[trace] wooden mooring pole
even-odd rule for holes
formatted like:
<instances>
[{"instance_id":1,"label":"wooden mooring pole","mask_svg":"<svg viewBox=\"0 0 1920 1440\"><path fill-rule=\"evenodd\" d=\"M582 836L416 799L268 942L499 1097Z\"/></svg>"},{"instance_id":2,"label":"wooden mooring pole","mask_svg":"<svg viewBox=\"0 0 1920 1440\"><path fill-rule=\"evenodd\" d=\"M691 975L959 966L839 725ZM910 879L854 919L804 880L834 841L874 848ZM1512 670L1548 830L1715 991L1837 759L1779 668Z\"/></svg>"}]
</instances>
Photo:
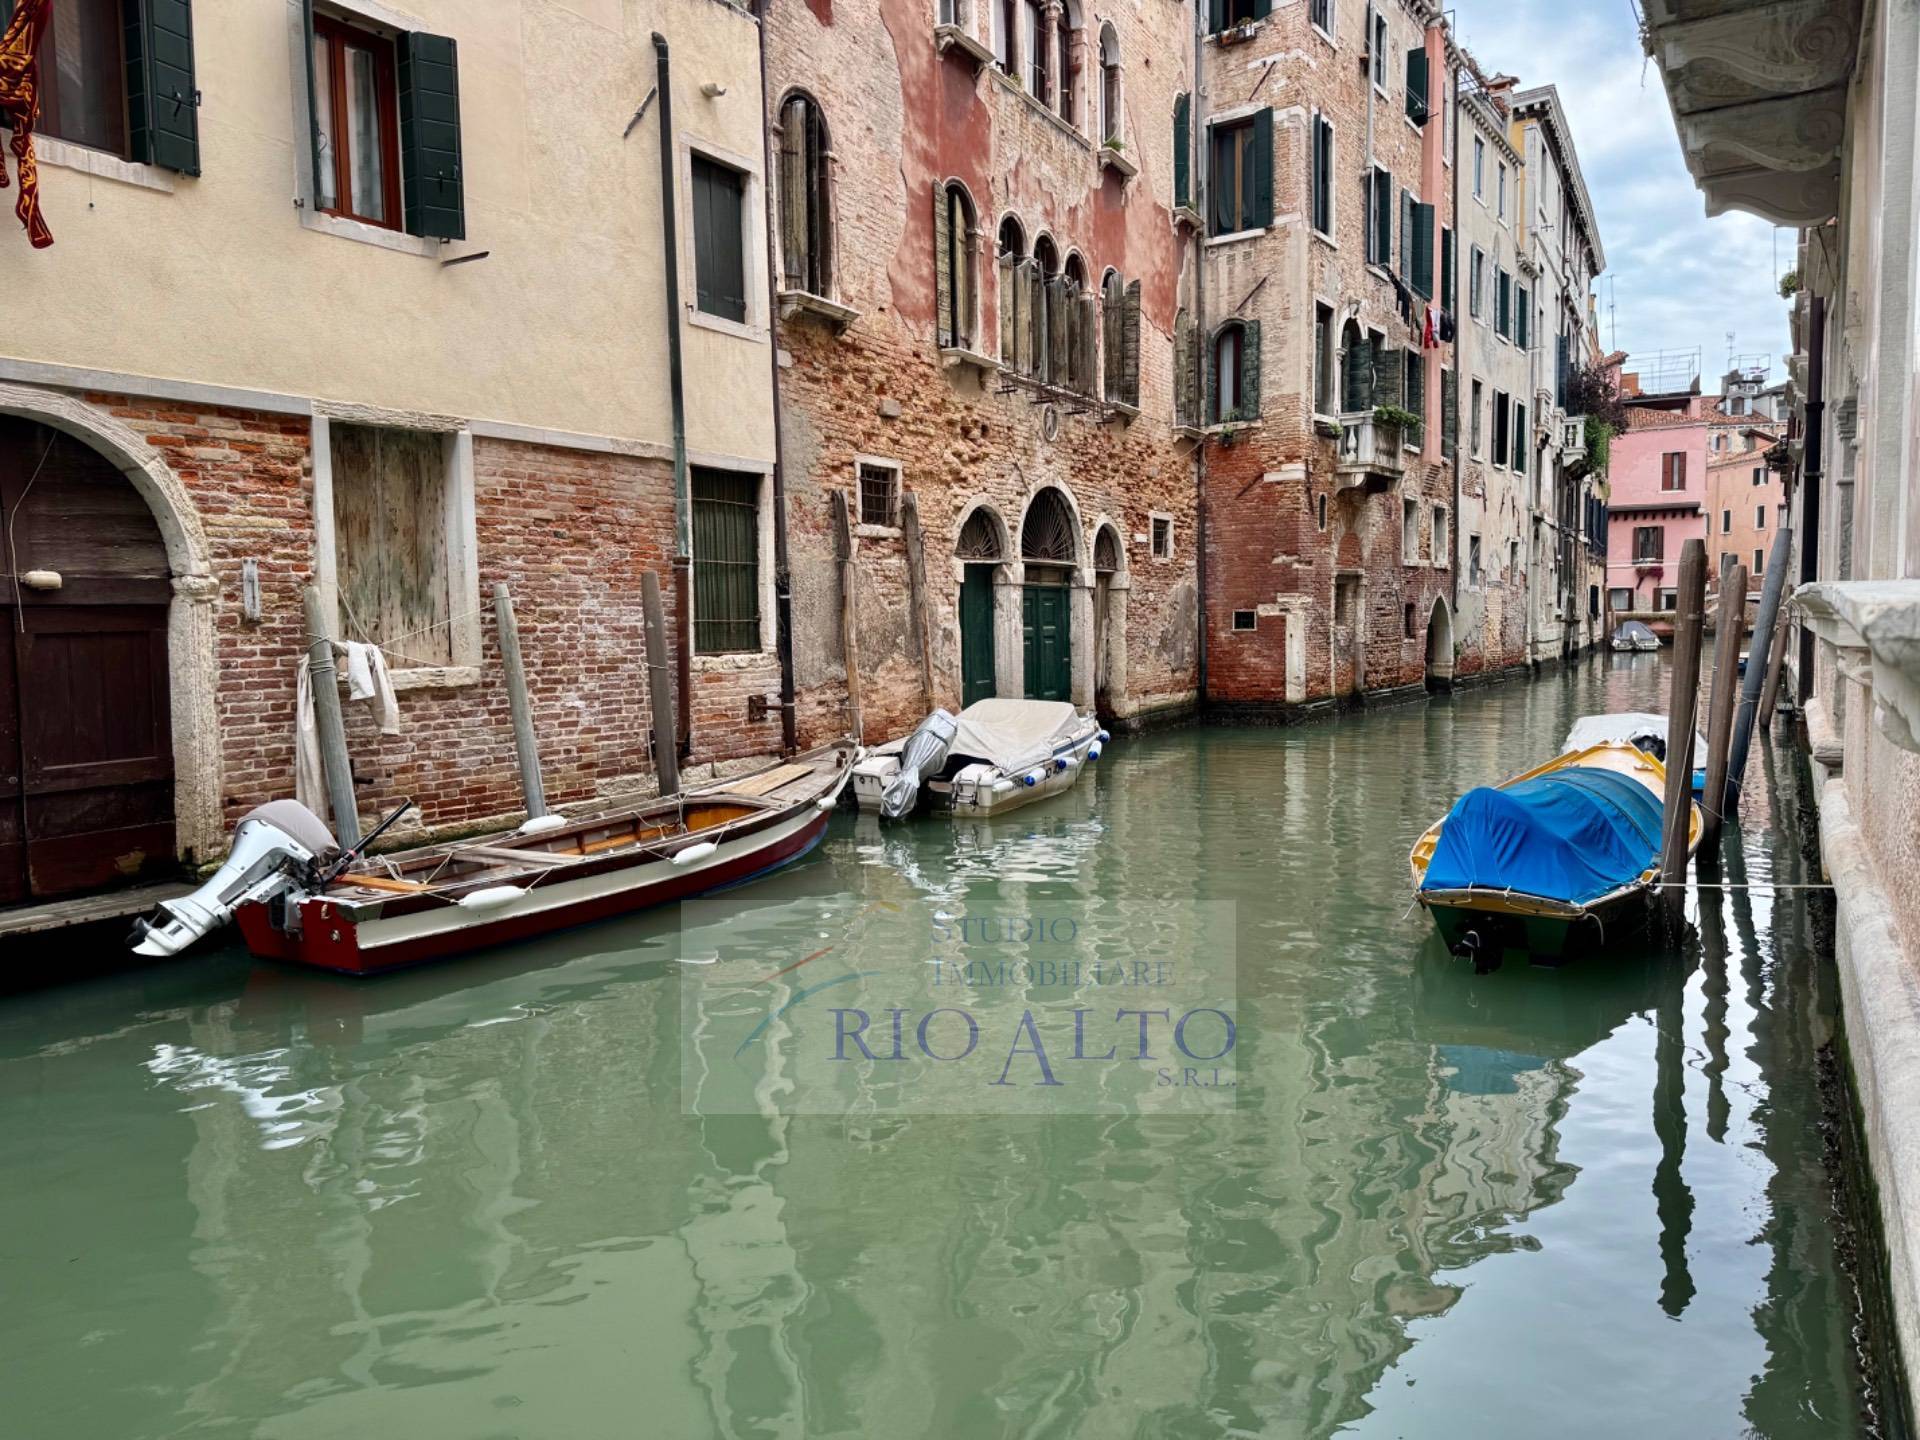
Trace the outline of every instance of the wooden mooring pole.
<instances>
[{"instance_id":1,"label":"wooden mooring pole","mask_svg":"<svg viewBox=\"0 0 1920 1440\"><path fill-rule=\"evenodd\" d=\"M840 618L847 685L850 731L856 740L864 740L861 687L858 653L858 634L856 600L856 573L848 498L843 491L831 491L830 501L834 531L833 543L841 584Z\"/></svg>"},{"instance_id":2,"label":"wooden mooring pole","mask_svg":"<svg viewBox=\"0 0 1920 1440\"><path fill-rule=\"evenodd\" d=\"M518 763L527 813L530 820L547 814L541 766L531 711L530 696L522 658L516 619L508 586L504 583L495 583L494 594L498 634L510 703Z\"/></svg>"},{"instance_id":3,"label":"wooden mooring pole","mask_svg":"<svg viewBox=\"0 0 1920 1440\"><path fill-rule=\"evenodd\" d=\"M1746 566L1736 564L1722 576L1717 626L1715 663L1709 715L1707 767L1702 798L1703 824L1699 852L1703 864L1717 868L1719 840L1727 808L1727 782L1731 734L1739 682L1738 661L1746 627L1746 588L1748 576Z\"/></svg>"},{"instance_id":4,"label":"wooden mooring pole","mask_svg":"<svg viewBox=\"0 0 1920 1440\"><path fill-rule=\"evenodd\" d=\"M902 529L906 548L910 599L915 630L919 641L923 710L930 713L935 706L933 651L934 627L928 603L928 586L923 538L919 521L916 496L909 492L900 498Z\"/></svg>"},{"instance_id":5,"label":"wooden mooring pole","mask_svg":"<svg viewBox=\"0 0 1920 1440\"><path fill-rule=\"evenodd\" d=\"M303 591L307 637L307 667L334 834L345 850L358 846L362 837L345 733L330 629L317 588L309 585Z\"/></svg>"},{"instance_id":6,"label":"wooden mooring pole","mask_svg":"<svg viewBox=\"0 0 1920 1440\"><path fill-rule=\"evenodd\" d=\"M1667 779L1661 864L1662 899L1672 918L1680 915L1687 870L1699 670L1702 643L1706 559L1703 539L1686 540L1680 560L1676 605L1671 694L1668 715Z\"/></svg>"},{"instance_id":7,"label":"wooden mooring pole","mask_svg":"<svg viewBox=\"0 0 1920 1440\"><path fill-rule=\"evenodd\" d=\"M1757 724L1763 732L1771 726L1784 668L1784 658L1792 625L1789 608L1782 604L1775 626L1764 687L1757 716Z\"/></svg>"},{"instance_id":8,"label":"wooden mooring pole","mask_svg":"<svg viewBox=\"0 0 1920 1440\"><path fill-rule=\"evenodd\" d=\"M1778 529L1766 568L1761 598L1754 622L1754 643L1749 650L1745 674L1741 679L1728 762L1728 794L1723 808L1735 810L1744 779L1747 758L1766 676L1762 651L1771 649L1777 627L1790 557L1792 533L1785 527Z\"/></svg>"},{"instance_id":9,"label":"wooden mooring pole","mask_svg":"<svg viewBox=\"0 0 1920 1440\"><path fill-rule=\"evenodd\" d=\"M654 758L659 792L662 796L678 794L680 787L671 658L668 650L660 584L656 573L649 570L642 574L642 594L650 709L652 718Z\"/></svg>"}]
</instances>

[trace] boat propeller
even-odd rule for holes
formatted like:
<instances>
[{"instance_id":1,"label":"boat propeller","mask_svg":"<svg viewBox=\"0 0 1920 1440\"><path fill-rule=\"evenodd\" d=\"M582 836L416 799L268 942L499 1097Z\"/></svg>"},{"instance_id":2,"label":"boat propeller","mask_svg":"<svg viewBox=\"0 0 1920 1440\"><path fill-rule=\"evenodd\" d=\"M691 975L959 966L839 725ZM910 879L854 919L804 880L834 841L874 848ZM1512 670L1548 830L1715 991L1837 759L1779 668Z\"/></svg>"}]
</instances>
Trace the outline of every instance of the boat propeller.
<instances>
[{"instance_id":1,"label":"boat propeller","mask_svg":"<svg viewBox=\"0 0 1920 1440\"><path fill-rule=\"evenodd\" d=\"M1468 929L1449 949L1455 957L1472 960L1476 974L1483 975L1500 969L1502 961L1497 949L1490 951L1485 941L1477 930Z\"/></svg>"}]
</instances>

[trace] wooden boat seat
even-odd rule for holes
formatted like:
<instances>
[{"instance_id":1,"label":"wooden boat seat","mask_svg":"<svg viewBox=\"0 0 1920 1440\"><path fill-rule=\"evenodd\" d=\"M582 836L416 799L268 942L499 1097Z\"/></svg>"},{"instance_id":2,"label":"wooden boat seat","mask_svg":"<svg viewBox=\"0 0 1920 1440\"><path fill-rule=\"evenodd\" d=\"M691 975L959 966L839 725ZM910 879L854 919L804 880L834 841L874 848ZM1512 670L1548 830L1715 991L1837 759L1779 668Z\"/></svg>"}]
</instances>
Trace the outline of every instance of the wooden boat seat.
<instances>
[{"instance_id":1,"label":"wooden boat seat","mask_svg":"<svg viewBox=\"0 0 1920 1440\"><path fill-rule=\"evenodd\" d=\"M432 886L378 874L349 875L340 882L343 887L368 889L397 894L415 894L427 892Z\"/></svg>"}]
</instances>

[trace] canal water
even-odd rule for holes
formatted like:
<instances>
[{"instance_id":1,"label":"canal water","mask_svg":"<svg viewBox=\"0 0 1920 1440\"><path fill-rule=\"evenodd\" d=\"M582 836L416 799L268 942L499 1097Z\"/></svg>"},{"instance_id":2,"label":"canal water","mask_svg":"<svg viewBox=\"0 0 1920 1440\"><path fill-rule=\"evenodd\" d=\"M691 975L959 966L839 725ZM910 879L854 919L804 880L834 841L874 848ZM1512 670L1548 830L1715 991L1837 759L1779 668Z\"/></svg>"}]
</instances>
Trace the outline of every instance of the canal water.
<instances>
[{"instance_id":1,"label":"canal water","mask_svg":"<svg viewBox=\"0 0 1920 1440\"><path fill-rule=\"evenodd\" d=\"M1554 972L1512 963L1484 976L1446 955L1409 901L1408 846L1459 792L1547 756L1579 713L1664 707L1664 657L1615 656L1554 676L1287 730L1197 729L1114 742L1089 785L993 824L879 826L839 814L823 846L793 870L703 903L369 983L257 967L235 949L0 1002L0 1431L24 1437L960 1436L1831 1437L1868 1433L1818 1069L1834 1023L1831 979L1802 842L1810 820L1786 749L1760 745L1724 876L1676 952L1634 943Z\"/></svg>"}]
</instances>

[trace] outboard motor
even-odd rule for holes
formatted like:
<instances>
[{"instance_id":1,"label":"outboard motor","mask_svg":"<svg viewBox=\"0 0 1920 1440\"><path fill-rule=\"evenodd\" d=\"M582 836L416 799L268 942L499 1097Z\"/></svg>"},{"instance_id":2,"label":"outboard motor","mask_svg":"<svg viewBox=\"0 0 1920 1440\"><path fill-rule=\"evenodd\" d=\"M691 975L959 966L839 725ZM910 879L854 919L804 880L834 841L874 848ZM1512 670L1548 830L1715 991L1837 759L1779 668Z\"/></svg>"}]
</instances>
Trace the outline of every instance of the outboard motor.
<instances>
[{"instance_id":1,"label":"outboard motor","mask_svg":"<svg viewBox=\"0 0 1920 1440\"><path fill-rule=\"evenodd\" d=\"M902 746L898 773L883 790L881 812L884 818L896 819L908 814L914 808L921 784L944 766L959 726L956 718L944 709L936 709L921 724Z\"/></svg>"},{"instance_id":2,"label":"outboard motor","mask_svg":"<svg viewBox=\"0 0 1920 1440\"><path fill-rule=\"evenodd\" d=\"M255 808L236 826L229 858L205 884L188 896L160 903L153 918L136 920L129 942L135 953L156 958L175 955L212 930L228 922L240 904L268 900L281 891L301 884L312 868L338 853L338 843L323 821L296 801L278 800Z\"/></svg>"}]
</instances>

